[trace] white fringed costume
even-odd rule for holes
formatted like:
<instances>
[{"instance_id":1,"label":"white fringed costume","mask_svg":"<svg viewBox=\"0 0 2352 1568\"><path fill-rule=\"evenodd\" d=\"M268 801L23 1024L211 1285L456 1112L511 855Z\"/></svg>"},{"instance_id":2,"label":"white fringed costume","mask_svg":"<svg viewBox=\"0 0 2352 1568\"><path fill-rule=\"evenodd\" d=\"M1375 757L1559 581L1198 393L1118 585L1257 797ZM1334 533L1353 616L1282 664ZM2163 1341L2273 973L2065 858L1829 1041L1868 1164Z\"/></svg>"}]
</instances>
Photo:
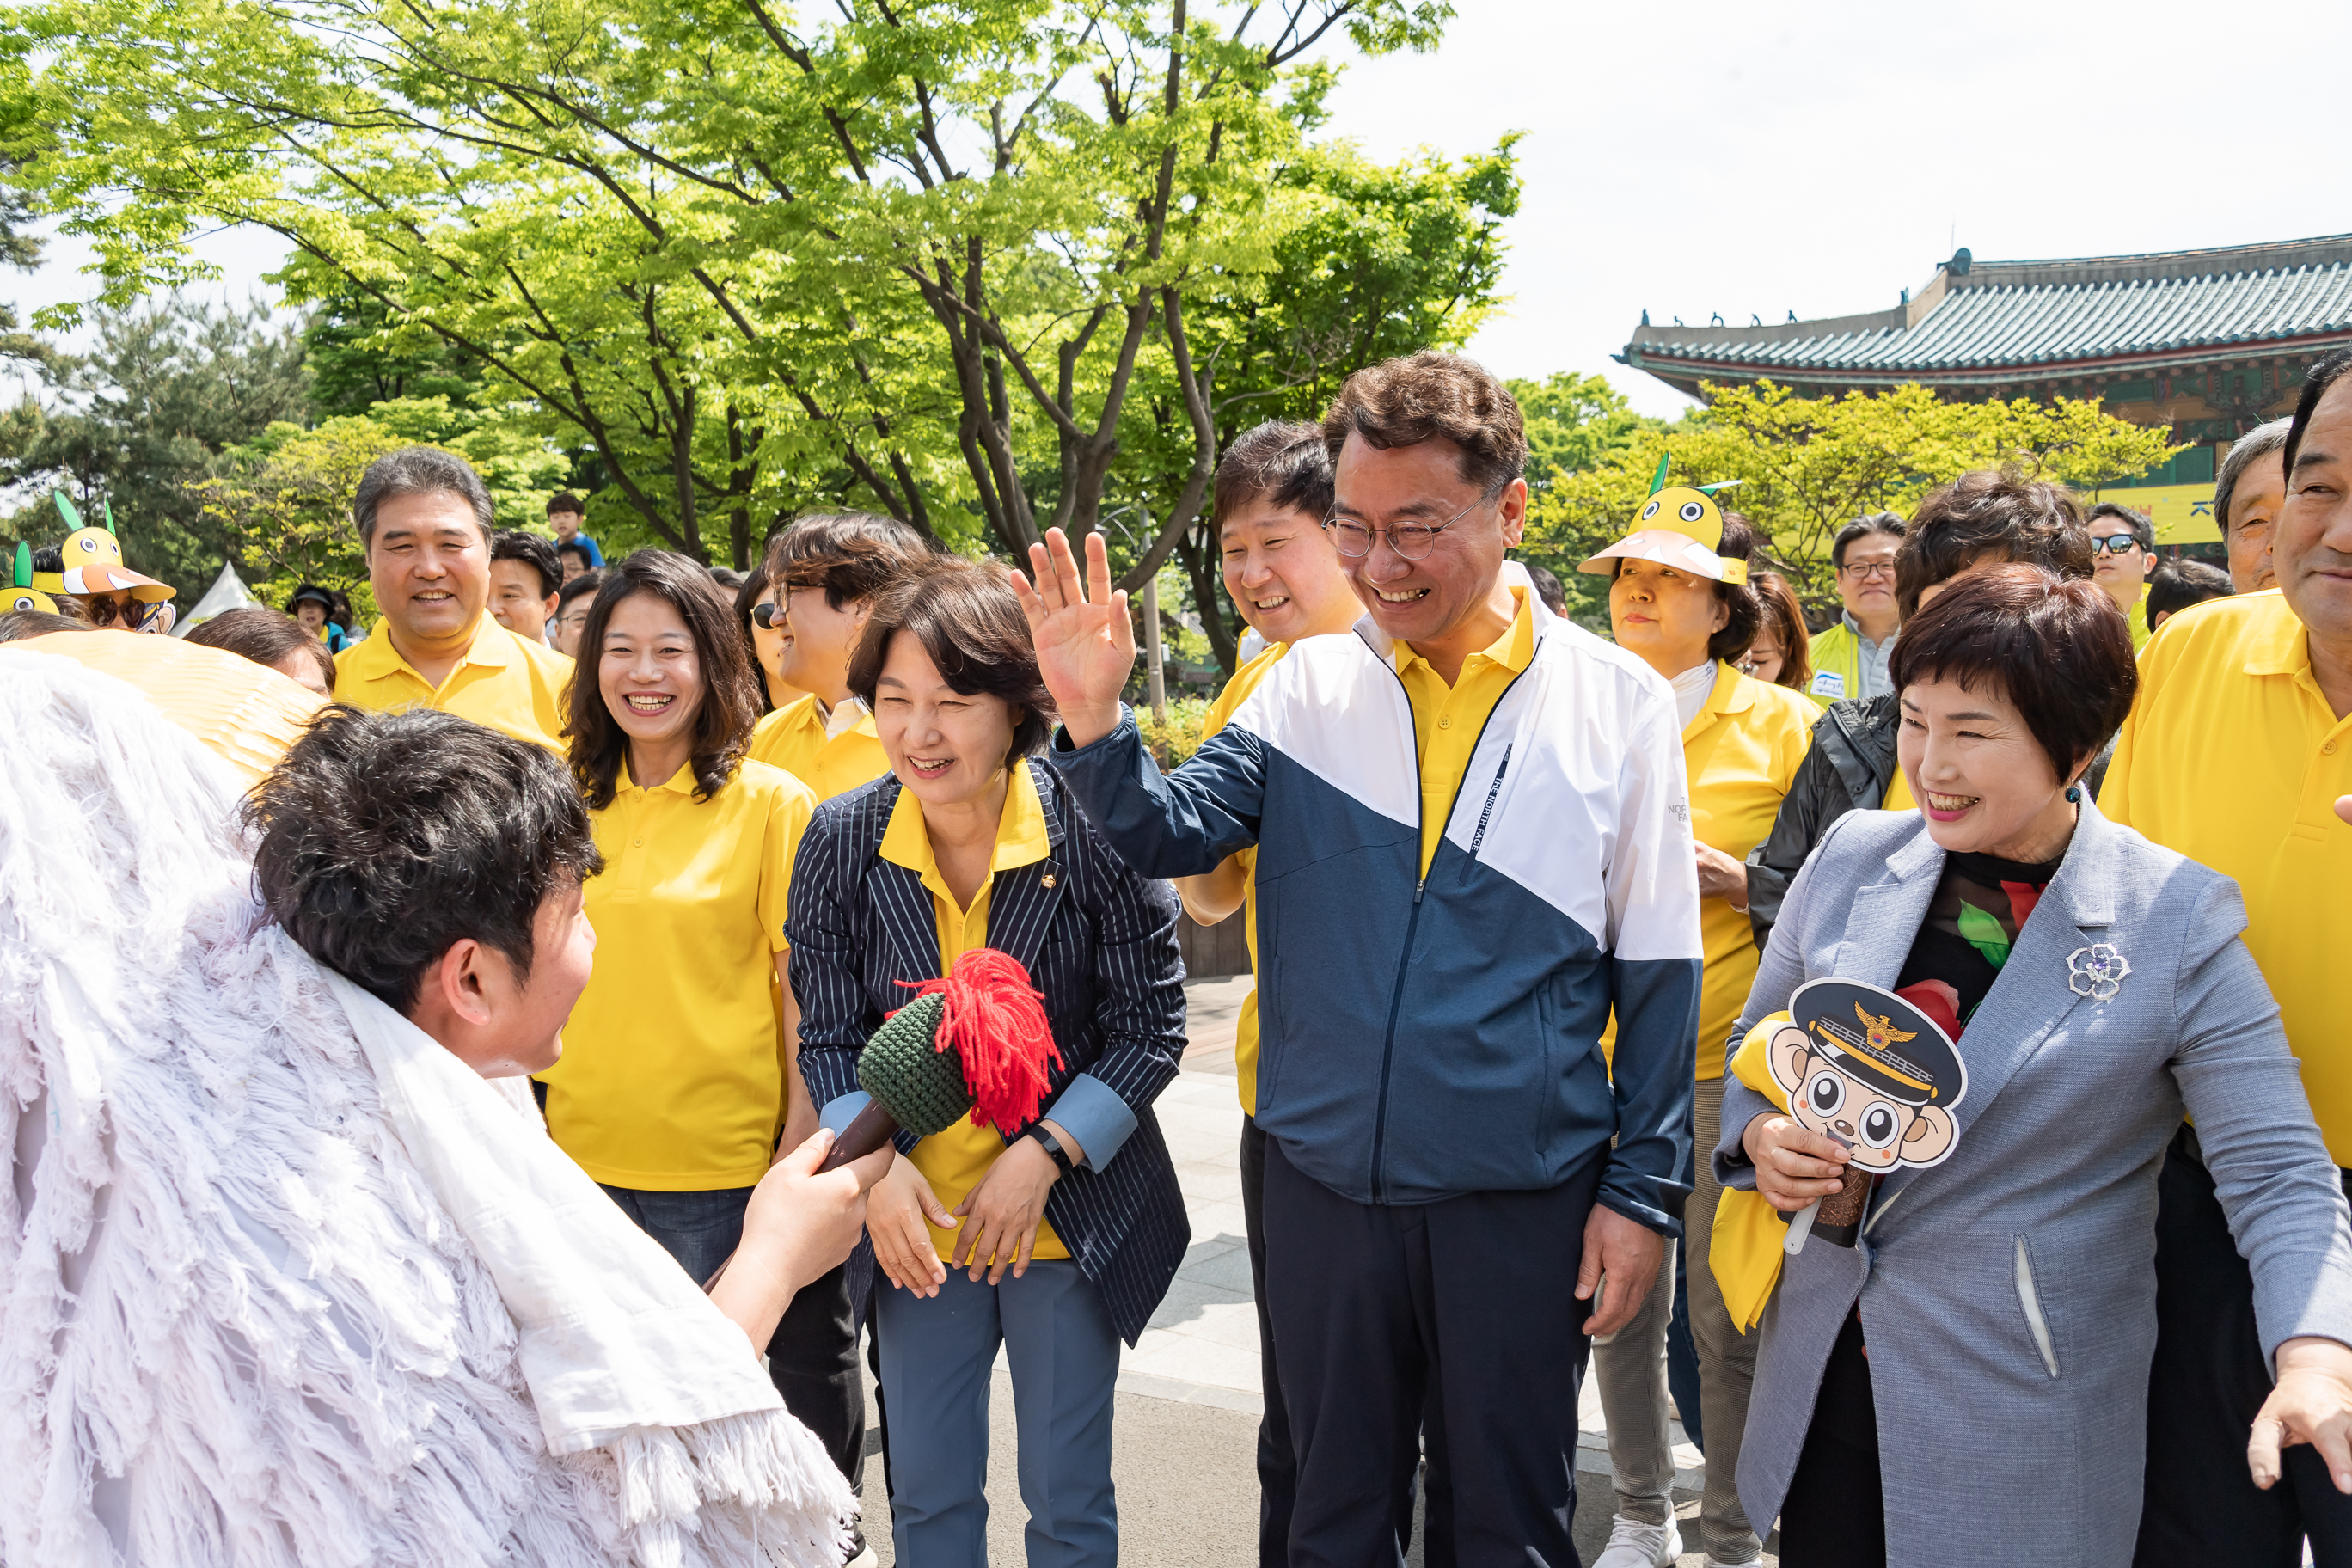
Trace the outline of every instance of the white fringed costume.
<instances>
[{"instance_id":1,"label":"white fringed costume","mask_svg":"<svg viewBox=\"0 0 2352 1568\"><path fill-rule=\"evenodd\" d=\"M235 809L242 780L123 684L58 658L0 647L0 1140L15 1149L0 1227L0 1563L15 1568L520 1564L838 1564L853 1501L815 1439L785 1412L740 1331L554 1147L512 1089L483 1081L389 1009L314 963L259 911Z\"/></svg>"}]
</instances>

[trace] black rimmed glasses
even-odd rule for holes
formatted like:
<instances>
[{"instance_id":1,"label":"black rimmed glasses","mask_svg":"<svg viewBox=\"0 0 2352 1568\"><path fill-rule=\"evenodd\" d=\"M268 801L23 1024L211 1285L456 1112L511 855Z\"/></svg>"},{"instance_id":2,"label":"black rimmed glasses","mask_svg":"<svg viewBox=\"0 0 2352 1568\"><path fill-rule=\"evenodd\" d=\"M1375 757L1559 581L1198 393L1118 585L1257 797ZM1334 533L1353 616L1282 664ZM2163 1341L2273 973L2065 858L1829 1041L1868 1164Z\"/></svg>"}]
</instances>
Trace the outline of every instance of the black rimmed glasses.
<instances>
[{"instance_id":1,"label":"black rimmed glasses","mask_svg":"<svg viewBox=\"0 0 2352 1568\"><path fill-rule=\"evenodd\" d=\"M1362 559L1370 553L1375 537L1385 535L1392 551L1402 560L1416 561L1425 559L1434 548L1439 535L1486 502L1486 497L1477 498L1444 523L1433 525L1413 523L1393 524L1381 529L1336 512L1321 524L1330 535L1339 554L1351 559Z\"/></svg>"},{"instance_id":2,"label":"black rimmed glasses","mask_svg":"<svg viewBox=\"0 0 2352 1568\"><path fill-rule=\"evenodd\" d=\"M1896 574L1895 563L1890 561L1857 563L1851 565L1838 567L1839 572L1858 581L1864 581L1875 577L1893 582Z\"/></svg>"},{"instance_id":3,"label":"black rimmed glasses","mask_svg":"<svg viewBox=\"0 0 2352 1568\"><path fill-rule=\"evenodd\" d=\"M2137 542L2134 534L2127 531L2105 536L2095 536L2091 540L2095 553L2121 554L2128 552L2137 547Z\"/></svg>"}]
</instances>

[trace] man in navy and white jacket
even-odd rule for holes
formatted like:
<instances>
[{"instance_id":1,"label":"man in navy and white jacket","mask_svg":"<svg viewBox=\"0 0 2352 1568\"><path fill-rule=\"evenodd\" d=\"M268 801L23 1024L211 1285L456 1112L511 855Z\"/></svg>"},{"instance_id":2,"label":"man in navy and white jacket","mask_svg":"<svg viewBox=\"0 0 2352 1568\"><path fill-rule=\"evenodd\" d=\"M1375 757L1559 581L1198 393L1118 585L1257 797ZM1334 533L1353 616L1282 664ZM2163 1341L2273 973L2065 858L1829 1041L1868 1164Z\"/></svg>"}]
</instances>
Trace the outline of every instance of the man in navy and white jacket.
<instances>
[{"instance_id":1,"label":"man in navy and white jacket","mask_svg":"<svg viewBox=\"0 0 2352 1568\"><path fill-rule=\"evenodd\" d=\"M1015 576L1063 723L1051 757L1119 852L1147 876L1197 875L1253 843L1258 850L1261 1029L1258 1122L1270 1138L1265 1182L1266 1292L1299 1465L1288 1562L1355 1567L1394 1558L1394 1501L1411 1484L1426 1421L1430 1561L1572 1564L1576 1410L1587 1340L1632 1318L1680 1226L1701 963L1696 879L1680 740L1671 689L1643 664L1549 613L1504 558L1524 531L1526 438L1510 395L1472 361L1425 353L1355 374L1325 420L1337 467L1332 533L1369 613L1352 634L1303 640L1192 761L1163 777L1118 699L1135 658L1124 595L1112 594L1100 535L1087 539L1089 595L1059 531L1032 552L1035 586ZM1619 1024L1612 1074L1597 1044L1613 1008Z\"/></svg>"}]
</instances>

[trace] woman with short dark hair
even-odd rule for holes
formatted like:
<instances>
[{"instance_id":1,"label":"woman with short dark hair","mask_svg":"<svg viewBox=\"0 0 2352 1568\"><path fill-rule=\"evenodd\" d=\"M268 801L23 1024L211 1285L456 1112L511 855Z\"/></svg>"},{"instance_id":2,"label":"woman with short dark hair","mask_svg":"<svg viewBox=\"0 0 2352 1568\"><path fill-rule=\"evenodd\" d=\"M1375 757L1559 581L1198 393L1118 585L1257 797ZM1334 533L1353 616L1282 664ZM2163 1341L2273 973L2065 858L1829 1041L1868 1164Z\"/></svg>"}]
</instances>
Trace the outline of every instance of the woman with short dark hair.
<instances>
[{"instance_id":1,"label":"woman with short dark hair","mask_svg":"<svg viewBox=\"0 0 2352 1568\"><path fill-rule=\"evenodd\" d=\"M2010 470L1985 470L1967 473L1923 499L1906 530L1895 563L1896 597L1906 620L1941 585L1967 574L2011 563L2032 563L2065 578L2091 578L2094 554L2077 502L2064 488ZM1869 698L1834 701L1816 723L1811 750L1768 837L1748 858L1751 920L1759 946L1767 942L1785 891L1800 868L1840 815L1857 809L1910 810L1916 807L1895 762L1896 705L1891 689ZM2087 775L2086 785L2095 794L2105 764L2099 759Z\"/></svg>"},{"instance_id":2,"label":"woman with short dark hair","mask_svg":"<svg viewBox=\"0 0 2352 1568\"><path fill-rule=\"evenodd\" d=\"M857 1089L858 1051L917 983L941 977L964 952L993 947L1020 962L1041 994L1058 1057L1036 1121L1013 1139L967 1121L919 1142L900 1134L902 1159L872 1194L867 1231L889 1287L875 1299L891 1458L893 1529L899 1561L955 1568L985 1563L989 1370L1002 1343L1010 1361L1021 1449L1017 1466L1032 1543L1055 1542L1054 1562L1110 1563L1117 1558L1117 1522L1110 1473L1111 1403L1121 1338L1134 1344L1181 1260L1190 1233L1171 1160L1150 1106L1174 1076L1185 1040L1174 894L1134 873L1079 809L1056 772L1036 760L1054 722L1023 610L1000 573L975 563L941 560L880 595L866 620L847 675L849 689L872 706L890 773L819 806L795 874L790 926L802 1018L802 1066L828 1126L845 1126L866 1099Z\"/></svg>"},{"instance_id":3,"label":"woman with short dark hair","mask_svg":"<svg viewBox=\"0 0 2352 1568\"><path fill-rule=\"evenodd\" d=\"M2079 782L2130 708L2137 678L2126 620L2095 585L2010 564L1927 585L1893 652L1901 766L1922 809L1841 816L1795 881L1732 1039L1741 1041L1711 1159L1724 1186L1757 1190L1783 1214L1842 1194L1861 1211L1832 1236L1817 1231L1784 1258L1762 1332L1738 1482L1750 1518L1780 1520L1784 1560L1813 1565L2131 1562L2141 1498L2147 1372L2158 1329L2152 1280L2158 1171L2185 1113L2192 1118L2255 1284L2256 1313L2279 1383L2254 1425L2256 1475L2283 1430L2341 1436L2352 1415L2352 1221L2263 977L2240 940L2244 910L2233 883L2102 817ZM1829 979L1895 994L1818 1039L1786 1021L1801 986Z\"/></svg>"},{"instance_id":4,"label":"woman with short dark hair","mask_svg":"<svg viewBox=\"0 0 2352 1568\"><path fill-rule=\"evenodd\" d=\"M344 626L338 624L336 593L319 584L306 582L300 584L288 602L287 612L309 633L320 639L331 655L340 653L352 640Z\"/></svg>"},{"instance_id":5,"label":"woman with short dark hair","mask_svg":"<svg viewBox=\"0 0 2352 1568\"><path fill-rule=\"evenodd\" d=\"M846 511L805 515L771 542L764 563L775 603L765 629L776 652L775 679L797 692L758 725L749 754L783 769L812 787L821 803L878 778L890 765L876 737L872 711L848 683L846 672L865 620L882 594L934 558L930 542L910 525L877 514Z\"/></svg>"}]
</instances>

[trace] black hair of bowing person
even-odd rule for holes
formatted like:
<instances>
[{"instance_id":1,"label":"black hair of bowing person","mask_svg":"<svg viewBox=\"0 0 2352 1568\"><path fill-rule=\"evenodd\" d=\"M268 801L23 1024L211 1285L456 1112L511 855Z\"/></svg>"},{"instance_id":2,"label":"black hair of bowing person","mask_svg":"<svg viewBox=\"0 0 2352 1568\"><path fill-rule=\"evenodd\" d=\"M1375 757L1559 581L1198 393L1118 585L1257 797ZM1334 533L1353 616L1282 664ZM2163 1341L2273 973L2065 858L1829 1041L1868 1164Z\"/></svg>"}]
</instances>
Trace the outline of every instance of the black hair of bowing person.
<instances>
[{"instance_id":1,"label":"black hair of bowing person","mask_svg":"<svg viewBox=\"0 0 2352 1568\"><path fill-rule=\"evenodd\" d=\"M306 952L386 1004L486 1079L544 1069L562 1054L562 1031L587 979L595 940L582 914L582 886L604 868L585 810L562 763L543 749L443 711L378 713L337 704L324 709L281 763L248 795L243 816L255 836L256 889L270 915ZM771 1169L747 1215L743 1248L711 1296L757 1347L767 1343L794 1293L845 1258L864 1223L864 1191L888 1163L880 1155L819 1178L813 1173L831 1142L822 1135Z\"/></svg>"}]
</instances>

